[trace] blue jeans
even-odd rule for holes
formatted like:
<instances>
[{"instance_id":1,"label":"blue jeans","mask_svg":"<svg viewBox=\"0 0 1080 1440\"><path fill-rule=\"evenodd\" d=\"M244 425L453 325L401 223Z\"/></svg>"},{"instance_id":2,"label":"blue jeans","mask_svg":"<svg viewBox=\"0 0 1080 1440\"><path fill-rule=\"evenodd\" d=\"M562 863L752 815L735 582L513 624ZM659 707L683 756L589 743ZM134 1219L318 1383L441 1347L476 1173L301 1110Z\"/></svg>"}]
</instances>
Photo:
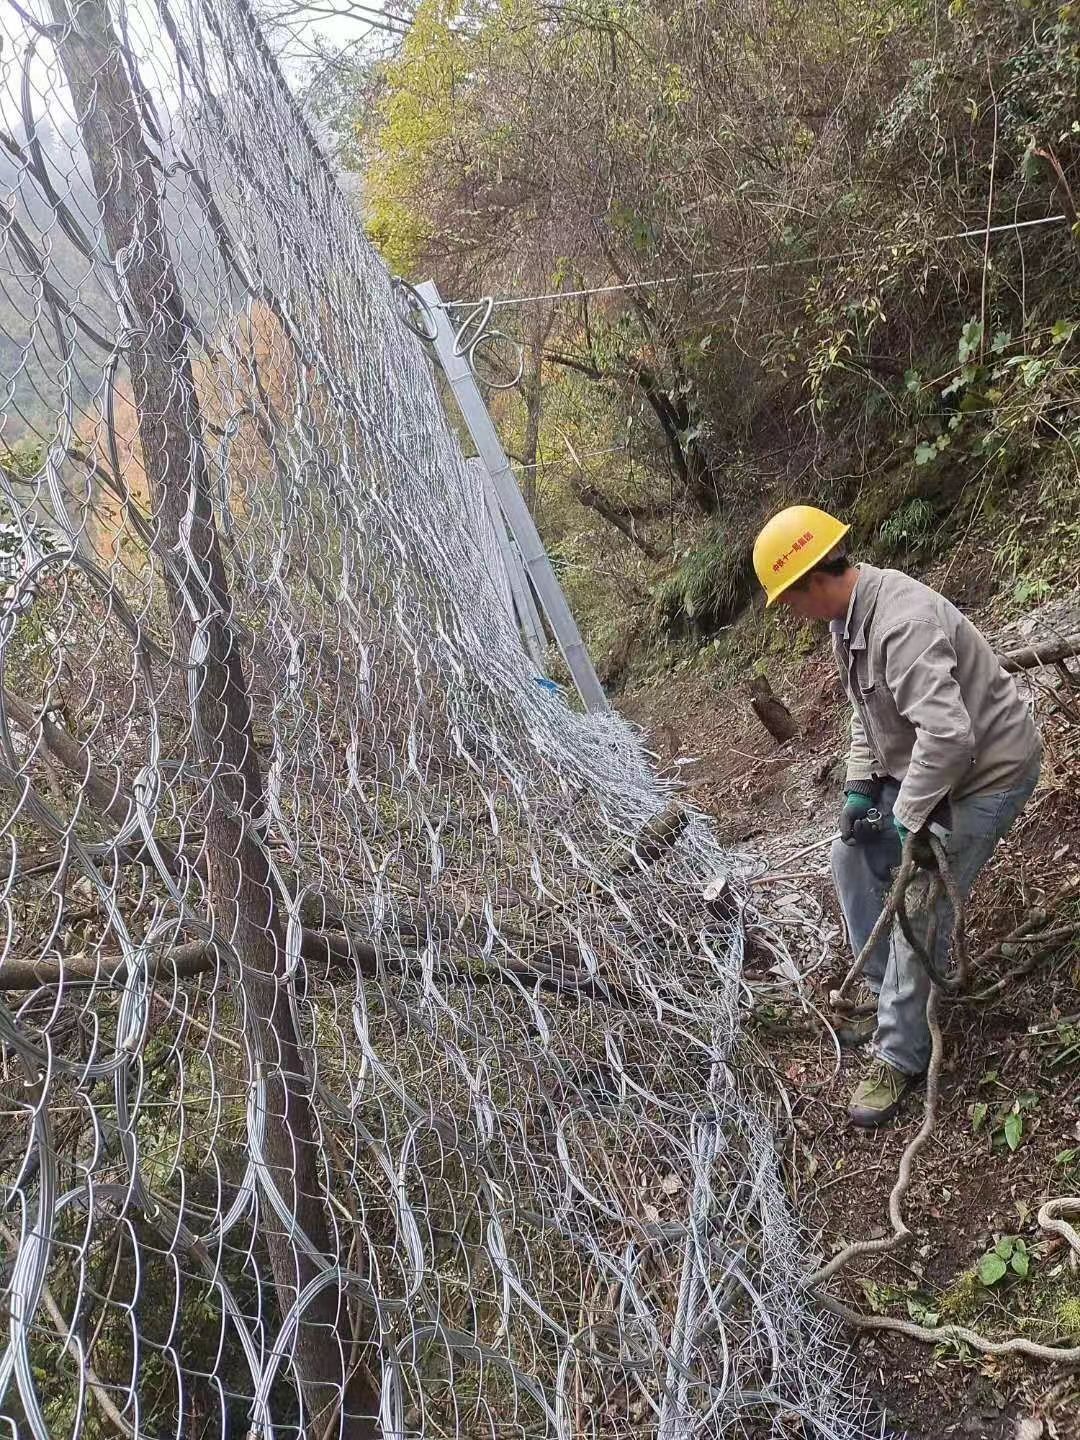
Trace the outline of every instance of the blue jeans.
<instances>
[{"instance_id":1,"label":"blue jeans","mask_svg":"<svg viewBox=\"0 0 1080 1440\"><path fill-rule=\"evenodd\" d=\"M925 1013L931 980L896 922L881 938L865 964L862 977L878 998L877 1025L871 1049L875 1056L909 1075L921 1075L927 1069L931 1041ZM891 818L899 787L894 781L886 781L877 804L884 817L880 833L854 846L834 841L831 854L833 878L854 956L858 954L867 940L889 893L902 848ZM1009 830L1037 785L1042 760L1039 754L1017 785L1005 791L978 795L951 802L952 827L946 849L956 886L965 898L999 841ZM938 921L935 962L939 970L945 965L952 926L952 907L944 896L936 906ZM928 917L913 890L909 910L913 931L922 942L926 939Z\"/></svg>"}]
</instances>

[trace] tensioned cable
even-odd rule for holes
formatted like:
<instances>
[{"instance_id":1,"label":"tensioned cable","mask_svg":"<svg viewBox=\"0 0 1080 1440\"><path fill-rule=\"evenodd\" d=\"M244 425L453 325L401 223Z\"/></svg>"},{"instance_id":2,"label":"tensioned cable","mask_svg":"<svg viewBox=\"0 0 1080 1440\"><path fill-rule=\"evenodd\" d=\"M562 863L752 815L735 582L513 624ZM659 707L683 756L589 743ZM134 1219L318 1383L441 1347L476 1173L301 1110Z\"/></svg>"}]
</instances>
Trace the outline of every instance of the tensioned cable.
<instances>
[{"instance_id":1,"label":"tensioned cable","mask_svg":"<svg viewBox=\"0 0 1080 1440\"><path fill-rule=\"evenodd\" d=\"M705 280L756 273L802 265L814 265L861 258L868 253L864 250L850 250L831 254L799 257L750 265L725 267L709 271L617 283L608 285L522 296L485 297L481 299L462 299L440 302L443 308L458 308L483 305L490 299L492 308L510 307L535 303L560 301L681 284L694 284ZM928 238L925 244L936 244L1026 229L1069 221L1069 216L1062 215L976 228Z\"/></svg>"},{"instance_id":2,"label":"tensioned cable","mask_svg":"<svg viewBox=\"0 0 1080 1440\"><path fill-rule=\"evenodd\" d=\"M630 454L626 445L620 445L588 450L575 453L566 446L566 452L574 461L618 453ZM560 464L560 459L553 457L547 457L536 462L514 462L514 468L520 470L527 470L541 468L547 465Z\"/></svg>"}]
</instances>

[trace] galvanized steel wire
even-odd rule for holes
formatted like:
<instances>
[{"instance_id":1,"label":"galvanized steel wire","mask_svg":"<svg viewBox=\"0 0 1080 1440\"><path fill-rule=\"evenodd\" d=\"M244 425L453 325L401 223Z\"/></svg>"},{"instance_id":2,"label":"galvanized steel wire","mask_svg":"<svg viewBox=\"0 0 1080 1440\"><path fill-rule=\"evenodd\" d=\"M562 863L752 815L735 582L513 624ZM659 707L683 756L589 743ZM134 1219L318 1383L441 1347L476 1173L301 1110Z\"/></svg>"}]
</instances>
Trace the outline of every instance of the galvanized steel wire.
<instances>
[{"instance_id":1,"label":"galvanized steel wire","mask_svg":"<svg viewBox=\"0 0 1080 1440\"><path fill-rule=\"evenodd\" d=\"M12 1436L538 1436L871 1435L836 1333L799 1288L804 1249L777 1172L772 1137L737 1046L742 944L737 874L726 911L704 906L703 887L734 862L651 769L634 732L616 716L585 717L540 685L505 605L478 502L421 342L402 324L387 277L298 111L244 0L157 0L156 5L56 1L4 10L0 345L2 379L0 693L0 1295L0 1421Z\"/></svg>"}]
</instances>

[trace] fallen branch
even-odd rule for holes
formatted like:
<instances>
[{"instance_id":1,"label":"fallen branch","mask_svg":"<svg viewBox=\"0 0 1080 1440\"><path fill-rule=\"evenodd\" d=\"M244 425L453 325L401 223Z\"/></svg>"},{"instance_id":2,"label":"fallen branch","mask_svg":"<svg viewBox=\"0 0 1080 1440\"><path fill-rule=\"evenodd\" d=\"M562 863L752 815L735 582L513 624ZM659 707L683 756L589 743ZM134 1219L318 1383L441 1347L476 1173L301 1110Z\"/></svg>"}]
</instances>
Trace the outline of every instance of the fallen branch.
<instances>
[{"instance_id":1,"label":"fallen branch","mask_svg":"<svg viewBox=\"0 0 1080 1440\"><path fill-rule=\"evenodd\" d=\"M6 959L0 963L0 990L25 990L77 981L109 982L119 975L126 963L123 955L98 956L84 954L56 959L15 960ZM374 946L341 933L323 933L306 929L302 932L301 955L305 960L322 963L351 961L358 962L362 974L369 976L376 974L377 954ZM223 958L216 943L196 941L164 949L150 960L147 970L151 979L190 979L217 967Z\"/></svg>"},{"instance_id":2,"label":"fallen branch","mask_svg":"<svg viewBox=\"0 0 1080 1440\"><path fill-rule=\"evenodd\" d=\"M997 997L1016 980L1028 974L1051 948L1058 948L1059 942L1080 935L1080 920L1039 934L1020 938L1014 943L1031 947L1024 960L982 990L966 997L949 997L966 999L972 1003L984 1003Z\"/></svg>"},{"instance_id":3,"label":"fallen branch","mask_svg":"<svg viewBox=\"0 0 1080 1440\"><path fill-rule=\"evenodd\" d=\"M616 876L632 873L635 868L644 868L657 862L666 851L672 849L688 825L691 816L680 806L671 806L647 824L634 840L630 853L613 867L612 874Z\"/></svg>"},{"instance_id":4,"label":"fallen branch","mask_svg":"<svg viewBox=\"0 0 1080 1440\"><path fill-rule=\"evenodd\" d=\"M631 993L620 986L566 965L566 959L580 958L579 949L571 942L556 942L553 946L534 952L523 962L501 961L494 958L488 961L488 974L495 965L503 975L514 978L528 985L539 983L541 988L578 995L629 1010L648 1007L644 997L638 997L636 1005ZM473 971L471 979L487 979L487 973Z\"/></svg>"},{"instance_id":5,"label":"fallen branch","mask_svg":"<svg viewBox=\"0 0 1080 1440\"><path fill-rule=\"evenodd\" d=\"M1080 655L1080 635L1065 639L1060 639L1033 646L1028 646L998 654L1002 668L1011 673L1016 673L1024 670L1046 666Z\"/></svg>"},{"instance_id":6,"label":"fallen branch","mask_svg":"<svg viewBox=\"0 0 1080 1440\"><path fill-rule=\"evenodd\" d=\"M151 851L145 840L139 839L122 844L106 841L87 844L82 847L96 864L123 867L138 864L152 864ZM74 858L71 849L66 848L45 852L38 856L34 863L25 868L15 867L7 877L10 883L15 884L37 879L65 869ZM179 856L193 845L204 846L205 834L200 830L186 835L154 836L155 843L171 874L179 871ZM205 856L201 849L189 861L192 871L202 876L205 872Z\"/></svg>"},{"instance_id":7,"label":"fallen branch","mask_svg":"<svg viewBox=\"0 0 1080 1440\"><path fill-rule=\"evenodd\" d=\"M88 805L102 818L124 826L135 803L118 778L109 776L95 765L87 749L46 713L4 687L1 699L11 719L33 740L38 734L48 753L77 778ZM636 1005L629 992L573 966L581 956L573 941L554 939L534 949L524 962L488 958L486 971L472 971L469 976L478 983L512 980L631 1009ZM82 955L51 959L0 961L0 990L26 990L76 981L111 982L126 965L123 955ZM674 804L642 828L631 849L611 870L614 877L653 865L674 846L690 821L684 808ZM304 929L301 952L308 961L358 961L362 974L369 978L377 973L376 947L358 936ZM219 965L218 947L208 942L193 942L164 950L150 962L150 978L190 979ZM106 859L134 864L150 856L144 841L136 841L108 850ZM64 851L47 855L20 876L26 879L62 867ZM157 846L170 870L178 869L183 845L161 839ZM412 934L399 929L398 939L418 947L423 942L420 928ZM459 928L471 920L480 930L481 922L474 917L452 916ZM205 846L205 833L200 830L185 838ZM193 860L191 868L206 870L204 852ZM515 932L506 938L526 943L525 932Z\"/></svg>"},{"instance_id":8,"label":"fallen branch","mask_svg":"<svg viewBox=\"0 0 1080 1440\"><path fill-rule=\"evenodd\" d=\"M1030 971L1049 947L1080 932L1080 922L1071 922L1046 930L1042 929L1061 906L1080 895L1080 879L1066 886L1042 906L1031 909L1010 932L986 948L973 963L972 970L977 971L984 965L998 958L1013 958L1006 947L1023 945L1032 947L1019 964L985 988L965 998L974 1003L984 1003L996 997L1014 981Z\"/></svg>"},{"instance_id":9,"label":"fallen branch","mask_svg":"<svg viewBox=\"0 0 1080 1440\"><path fill-rule=\"evenodd\" d=\"M466 980L479 985L514 982L630 1009L636 1008L634 998L621 987L567 963L580 956L572 942L555 942L520 961L486 957L478 968L463 966L441 972L446 979ZM107 984L120 979L126 963L122 955L97 956L82 954L55 959L7 960L0 962L0 991L22 991L80 982ZM304 928L301 939L301 957L309 963L326 965L330 973L352 963L367 980L378 974L378 950L370 941L345 932L323 932ZM161 950L147 963L150 980L192 980L225 962L216 943L196 941ZM421 943L420 933L407 938L416 946Z\"/></svg>"},{"instance_id":10,"label":"fallen branch","mask_svg":"<svg viewBox=\"0 0 1080 1440\"><path fill-rule=\"evenodd\" d=\"M33 746L42 745L48 758L62 766L78 781L81 799L101 818L123 829L135 811L135 801L121 782L118 773L110 774L95 764L88 749L65 728L54 720L45 707L36 707L6 687L2 687L2 703L6 714L27 736ZM151 857L145 842L137 840L116 850L117 863L137 863ZM58 855L46 857L20 877L25 878L63 868L68 856L65 850ZM176 874L179 869L179 852L168 842L160 840L158 850L169 873ZM199 856L191 865L195 872L205 875L205 856Z\"/></svg>"}]
</instances>

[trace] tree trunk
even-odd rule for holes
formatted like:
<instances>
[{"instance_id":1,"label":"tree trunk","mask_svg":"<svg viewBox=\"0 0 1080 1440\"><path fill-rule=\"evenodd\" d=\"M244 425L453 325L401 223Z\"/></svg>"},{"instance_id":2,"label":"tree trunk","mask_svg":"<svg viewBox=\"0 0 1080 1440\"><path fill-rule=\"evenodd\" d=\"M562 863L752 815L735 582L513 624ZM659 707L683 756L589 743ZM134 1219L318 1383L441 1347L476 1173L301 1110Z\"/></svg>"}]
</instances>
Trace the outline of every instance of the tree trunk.
<instances>
[{"instance_id":1,"label":"tree trunk","mask_svg":"<svg viewBox=\"0 0 1080 1440\"><path fill-rule=\"evenodd\" d=\"M528 343L526 363L523 379L523 396L526 409L526 421L523 442L523 472L522 489L524 498L531 512L535 515L537 495L537 466L542 405L542 373L545 344L552 325L552 311L549 306L546 312L538 316Z\"/></svg>"},{"instance_id":2,"label":"tree trunk","mask_svg":"<svg viewBox=\"0 0 1080 1440\"><path fill-rule=\"evenodd\" d=\"M676 406L654 372L637 359L628 361L626 370L617 374L601 370L592 361L555 351L547 351L544 357L553 363L581 374L596 382L622 386L631 384L637 386L661 427L672 465L687 496L705 515L715 514L719 507L719 493L706 452L699 440L684 439L691 429L691 417L684 402ZM634 507L655 514L658 507Z\"/></svg>"},{"instance_id":3,"label":"tree trunk","mask_svg":"<svg viewBox=\"0 0 1080 1440\"><path fill-rule=\"evenodd\" d=\"M665 358L673 383L665 387L643 366L636 367L636 377L661 424L688 495L705 515L713 516L720 509L720 492L710 450L695 433L704 420L685 398L694 392L684 368L677 336L668 318L657 311L640 290L630 290L629 302L638 316L643 331ZM620 283L628 284L627 272L618 262L610 245L600 238L605 254Z\"/></svg>"},{"instance_id":4,"label":"tree trunk","mask_svg":"<svg viewBox=\"0 0 1080 1440\"><path fill-rule=\"evenodd\" d=\"M240 655L230 624L233 610L211 505L199 402L189 357L182 296L169 253L150 154L144 141L138 109L105 0L81 0L73 15L64 0L49 0L60 33L55 44L75 105L103 222L107 250L125 279L130 325L127 353L160 558L168 555L171 568L163 565L178 658L189 664L198 635L206 653L192 679L192 725L213 789L204 802L209 901L218 935L237 951L249 1042L265 1066L267 1106L264 1155L269 1178L299 1228L329 1265L335 1262L326 1219L312 1105L289 1006L279 897L252 818L261 801L262 781L251 729L251 706ZM339 1406L351 1416L336 1433L360 1440L379 1435L376 1421L351 1418L378 1411L369 1382L355 1376L345 1392L346 1362L336 1335L350 1328L336 1286L327 1286L307 1308L296 1338L293 1363L307 1434L320 1435ZM264 1195L263 1230L282 1316L320 1270L288 1233Z\"/></svg>"}]
</instances>

